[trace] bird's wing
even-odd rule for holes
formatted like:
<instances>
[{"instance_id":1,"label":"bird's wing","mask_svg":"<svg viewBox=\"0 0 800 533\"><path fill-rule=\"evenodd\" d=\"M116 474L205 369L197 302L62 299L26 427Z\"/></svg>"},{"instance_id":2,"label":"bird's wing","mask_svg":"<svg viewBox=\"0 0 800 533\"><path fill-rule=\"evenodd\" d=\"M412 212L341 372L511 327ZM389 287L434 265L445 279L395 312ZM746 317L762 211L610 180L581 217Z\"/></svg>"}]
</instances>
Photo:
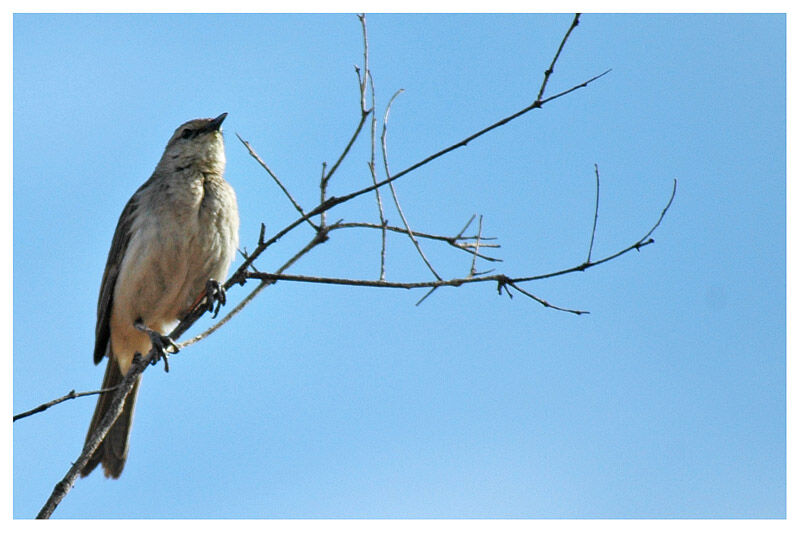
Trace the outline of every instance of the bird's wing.
<instances>
[{"instance_id":1,"label":"bird's wing","mask_svg":"<svg viewBox=\"0 0 800 533\"><path fill-rule=\"evenodd\" d=\"M101 284L97 310L96 337L94 352L94 361L97 365L108 352L108 345L110 337L110 321L113 304L113 294L121 265L130 240L130 233L133 217L138 201L138 194L134 194L126 205L119 219L113 238Z\"/></svg>"}]
</instances>

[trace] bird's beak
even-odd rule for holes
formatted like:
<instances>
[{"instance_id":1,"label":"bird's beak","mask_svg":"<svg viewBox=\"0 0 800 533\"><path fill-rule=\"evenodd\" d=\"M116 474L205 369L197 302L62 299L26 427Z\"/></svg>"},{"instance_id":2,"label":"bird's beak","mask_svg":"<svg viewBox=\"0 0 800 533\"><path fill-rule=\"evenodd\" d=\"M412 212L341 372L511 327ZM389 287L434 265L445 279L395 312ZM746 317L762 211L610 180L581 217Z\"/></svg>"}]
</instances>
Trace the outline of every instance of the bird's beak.
<instances>
[{"instance_id":1,"label":"bird's beak","mask_svg":"<svg viewBox=\"0 0 800 533\"><path fill-rule=\"evenodd\" d=\"M226 112L213 119L207 126L203 129L207 131L218 131L220 128L222 123L227 116L227 112Z\"/></svg>"}]
</instances>

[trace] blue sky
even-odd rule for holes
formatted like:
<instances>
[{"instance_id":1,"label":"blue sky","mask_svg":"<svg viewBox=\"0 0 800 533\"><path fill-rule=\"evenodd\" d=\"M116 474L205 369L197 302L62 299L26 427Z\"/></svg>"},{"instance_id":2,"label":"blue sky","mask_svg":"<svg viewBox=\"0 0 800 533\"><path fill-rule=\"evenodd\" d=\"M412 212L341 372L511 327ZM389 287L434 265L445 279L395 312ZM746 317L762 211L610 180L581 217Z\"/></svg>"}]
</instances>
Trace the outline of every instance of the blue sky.
<instances>
[{"instance_id":1,"label":"blue sky","mask_svg":"<svg viewBox=\"0 0 800 533\"><path fill-rule=\"evenodd\" d=\"M520 295L500 298L491 284L439 290L417 307L422 292L281 283L266 290L228 326L172 358L169 375L156 367L146 371L137 406L128 464L120 480L108 481L98 473L79 481L54 514L60 518L340 518L631 518L778 518L786 514L786 169L785 18L781 15L584 15L561 56L547 94L556 94L612 67L612 73L402 178L396 186L412 228L454 235L474 212L483 215L483 233L498 237L503 264L477 266L519 277L575 266L586 256L594 209L594 164L601 170L601 202L593 257L600 258L636 242L657 219L677 178L678 194L652 245L589 271L527 285L527 289L554 304L591 311L579 317L546 309ZM357 123L359 102L353 65L362 62L360 27L355 15L36 15L14 16L14 185L13 410L17 413L70 391L98 388L104 370L91 364L96 298L113 230L124 203L152 171L171 132L185 120L226 112L227 179L238 191L242 247L254 248L262 221L269 236L296 218L294 210L234 136L246 138L307 209L316 205L321 164L334 161ZM531 103L572 15L369 15L370 59L380 114L396 89L405 89L392 108L388 138L390 165L396 171ZM13 424L13 515L31 518L79 454L95 399L78 399ZM292 268L292 273L360 278L378 276L380 234L340 231ZM406 237L392 236L387 251L387 279L401 281L431 279ZM333 178L331 194L342 194L369 184L367 136ZM470 269L470 256L422 243L443 277L464 276ZM258 269L273 271L311 237L302 227L259 258ZM328 219L377 221L371 196L335 210ZM245 288L229 291L231 305L245 296Z\"/></svg>"}]
</instances>

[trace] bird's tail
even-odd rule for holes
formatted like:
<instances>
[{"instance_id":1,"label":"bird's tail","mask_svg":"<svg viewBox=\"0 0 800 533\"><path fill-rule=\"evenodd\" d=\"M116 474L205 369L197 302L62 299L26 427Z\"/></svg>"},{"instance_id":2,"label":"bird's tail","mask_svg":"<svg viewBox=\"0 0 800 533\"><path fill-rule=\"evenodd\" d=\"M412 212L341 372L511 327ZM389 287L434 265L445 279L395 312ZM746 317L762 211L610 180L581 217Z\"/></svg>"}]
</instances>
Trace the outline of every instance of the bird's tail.
<instances>
[{"instance_id":1,"label":"bird's tail","mask_svg":"<svg viewBox=\"0 0 800 533\"><path fill-rule=\"evenodd\" d=\"M140 374L126 399L122 412L112 426L103 440L81 472L81 477L86 477L95 469L98 464L102 464L105 476L117 479L123 470L127 456L129 435L132 423L135 403L141 378ZM112 399L116 391L101 393L87 434L87 442L111 406ZM105 389L114 387L123 381L124 377L121 373L118 365L113 357L109 357L103 381L102 388Z\"/></svg>"}]
</instances>

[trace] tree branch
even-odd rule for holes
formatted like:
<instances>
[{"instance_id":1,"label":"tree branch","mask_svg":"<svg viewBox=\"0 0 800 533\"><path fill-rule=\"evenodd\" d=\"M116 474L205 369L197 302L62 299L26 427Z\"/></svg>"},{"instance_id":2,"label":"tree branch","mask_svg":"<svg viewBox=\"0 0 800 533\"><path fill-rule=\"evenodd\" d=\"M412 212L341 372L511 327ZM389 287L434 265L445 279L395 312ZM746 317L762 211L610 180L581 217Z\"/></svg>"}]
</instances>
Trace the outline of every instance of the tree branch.
<instances>
[{"instance_id":1,"label":"tree branch","mask_svg":"<svg viewBox=\"0 0 800 533\"><path fill-rule=\"evenodd\" d=\"M303 209L295 199L277 176L254 150L248 141L244 140L237 132L236 136L245 147L249 153L269 175L278 186L284 194L290 201L295 208L301 215L306 215ZM311 220L305 219L315 230L319 228L315 225Z\"/></svg>"},{"instance_id":2,"label":"tree branch","mask_svg":"<svg viewBox=\"0 0 800 533\"><path fill-rule=\"evenodd\" d=\"M396 190L393 183L389 181L389 188L397 210L406 229L408 235L422 260L437 280L441 280L441 278L425 255L420 245L413 232L400 204ZM390 99L384 115L383 126L381 137L381 146L385 171L387 178L391 175L389 169L386 139L388 127L388 118L392 104L396 97L404 91L399 88Z\"/></svg>"},{"instance_id":3,"label":"tree branch","mask_svg":"<svg viewBox=\"0 0 800 533\"><path fill-rule=\"evenodd\" d=\"M520 117L535 109L540 109L547 103L562 97L588 85L609 73L610 69L566 90L545 99L538 99L528 106L486 127L454 144L418 161L405 169L383 180L340 197L331 197L281 230L268 240L259 244L249 259L244 262L230 279L239 280L244 275L250 263L256 259L267 247L276 242L306 220L338 205L389 184L440 157L461 147L493 130L510 122L515 119ZM552 70L572 30L576 25L574 20L561 43L548 71ZM550 75L546 74L541 87L546 87ZM234 283L230 280L225 285L226 290Z\"/></svg>"},{"instance_id":4,"label":"tree branch","mask_svg":"<svg viewBox=\"0 0 800 533\"><path fill-rule=\"evenodd\" d=\"M50 517L57 506L71 489L80 473L107 434L110 428L122 412L125 400L133 388L137 378L145 369L155 355L155 348L151 350L144 358L136 354L129 370L122 383L118 385L110 407L101 421L93 435L88 438L81 453L63 478L55 486L50 496L37 515L36 519L45 519Z\"/></svg>"},{"instance_id":5,"label":"tree branch","mask_svg":"<svg viewBox=\"0 0 800 533\"><path fill-rule=\"evenodd\" d=\"M247 278L275 282L280 280L287 281L341 285L383 288L393 288L408 289L427 288L434 289L447 286L455 287L470 283L495 282L504 286L509 286L547 307L576 314L583 314L588 312L554 306L524 290L518 285L522 283L551 278L577 272L582 272L610 261L633 250L638 250L655 242L650 236L661 223L672 204L676 193L677 181L674 179L672 190L668 201L655 224L651 227L645 235L634 243L601 259L594 261L588 260L572 267L548 273L533 276L513 277L503 274L473 276L471 271L470 276L464 278L440 279L433 281L405 282L395 282L383 280L367 280L298 275L281 273L269 273L261 272L243 274Z\"/></svg>"},{"instance_id":6,"label":"tree branch","mask_svg":"<svg viewBox=\"0 0 800 533\"><path fill-rule=\"evenodd\" d=\"M30 410L14 415L12 421L15 422L18 420L46 410L53 406L63 402L69 400L86 396L96 395L116 390L120 386L119 385L110 388L76 393L74 389L67 394L61 397L40 405Z\"/></svg>"},{"instance_id":7,"label":"tree branch","mask_svg":"<svg viewBox=\"0 0 800 533\"><path fill-rule=\"evenodd\" d=\"M588 252L586 262L590 262L594 243L597 225L599 206L600 181L599 174L599 170L597 164L595 164L596 191L595 192L595 206L593 224L591 235L590 243Z\"/></svg>"},{"instance_id":8,"label":"tree branch","mask_svg":"<svg viewBox=\"0 0 800 533\"><path fill-rule=\"evenodd\" d=\"M469 240L476 241L478 236L463 237L459 235L453 236L446 236L417 231L414 232L415 237L425 239L444 242L457 249L465 252L471 255L475 254L476 244ZM387 225L385 226L372 223L360 222L338 222L328 227L329 231L352 228L377 229L390 232L407 234L407 230L396 226ZM480 248L500 248L500 244L489 243L484 241L496 240L495 237L480 236ZM492 262L502 262L502 259L489 256L481 253L477 253L478 257L484 260Z\"/></svg>"}]
</instances>

